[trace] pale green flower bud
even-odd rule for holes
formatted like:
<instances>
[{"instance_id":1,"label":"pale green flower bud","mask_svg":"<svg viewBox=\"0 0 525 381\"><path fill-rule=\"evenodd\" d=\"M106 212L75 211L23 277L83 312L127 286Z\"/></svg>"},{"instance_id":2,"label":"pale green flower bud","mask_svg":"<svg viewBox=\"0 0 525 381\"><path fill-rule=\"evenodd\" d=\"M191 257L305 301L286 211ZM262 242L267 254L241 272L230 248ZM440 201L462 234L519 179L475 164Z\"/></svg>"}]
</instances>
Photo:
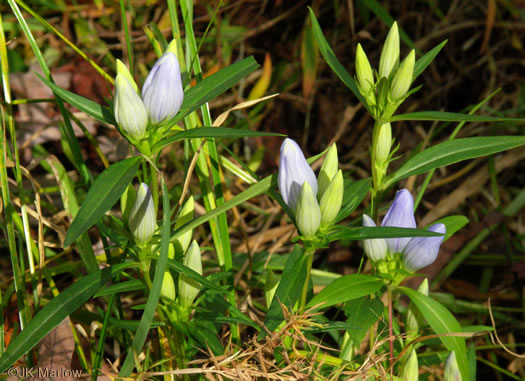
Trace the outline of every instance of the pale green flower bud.
<instances>
[{"instance_id":1,"label":"pale green flower bud","mask_svg":"<svg viewBox=\"0 0 525 381\"><path fill-rule=\"evenodd\" d=\"M412 81L414 69L415 61L415 52L416 51L412 50L405 59L404 59L399 68L394 76L390 93L392 99L396 100L404 96L410 88Z\"/></svg>"},{"instance_id":2,"label":"pale green flower bud","mask_svg":"<svg viewBox=\"0 0 525 381\"><path fill-rule=\"evenodd\" d=\"M344 185L342 172L343 171L339 170L332 180L328 187L321 198L320 204L321 216L321 226L328 226L334 222L338 214L342 204L344 189Z\"/></svg>"},{"instance_id":3,"label":"pale green flower bud","mask_svg":"<svg viewBox=\"0 0 525 381\"><path fill-rule=\"evenodd\" d=\"M363 248L365 253L372 262L376 262L381 260L385 258L387 253L387 248L386 241L380 237L375 239L369 239L363 240ZM372 219L368 215L364 214L363 217L363 227L376 227L376 225Z\"/></svg>"},{"instance_id":4,"label":"pale green flower bud","mask_svg":"<svg viewBox=\"0 0 525 381\"><path fill-rule=\"evenodd\" d=\"M114 110L115 119L122 130L133 139L137 141L145 137L146 129L148 122L148 115L144 104L141 98L137 93L133 86L123 74L117 74L115 85Z\"/></svg>"},{"instance_id":5,"label":"pale green flower bud","mask_svg":"<svg viewBox=\"0 0 525 381\"><path fill-rule=\"evenodd\" d=\"M127 67L121 60L117 59L116 68L117 75L120 74L126 78L132 86L137 93L138 93L138 87L134 80L132 75Z\"/></svg>"},{"instance_id":6,"label":"pale green flower bud","mask_svg":"<svg viewBox=\"0 0 525 381\"><path fill-rule=\"evenodd\" d=\"M417 381L419 378L418 360L417 358L416 351L412 350L403 368L402 374L400 378L401 380L406 381Z\"/></svg>"},{"instance_id":7,"label":"pale green flower bud","mask_svg":"<svg viewBox=\"0 0 525 381\"><path fill-rule=\"evenodd\" d=\"M429 289L428 278L425 278L421 283L417 290L420 293L426 296L429 296Z\"/></svg>"},{"instance_id":8,"label":"pale green flower bud","mask_svg":"<svg viewBox=\"0 0 525 381\"><path fill-rule=\"evenodd\" d=\"M380 78L384 77L388 78L393 71L399 60L400 45L399 38L399 34L397 24L397 22L394 22L388 34L383 47L380 59L379 70L379 74Z\"/></svg>"},{"instance_id":9,"label":"pale green flower bud","mask_svg":"<svg viewBox=\"0 0 525 381\"><path fill-rule=\"evenodd\" d=\"M128 221L130 230L136 242L141 245L147 243L151 238L155 230L156 220L155 210L151 193L147 185L141 182L137 193L135 202L129 214L129 219Z\"/></svg>"},{"instance_id":10,"label":"pale green flower bud","mask_svg":"<svg viewBox=\"0 0 525 381\"><path fill-rule=\"evenodd\" d=\"M447 381L462 381L462 377L458 366L456 356L454 351L452 351L448 357L445 364L444 375L444 380Z\"/></svg>"},{"instance_id":11,"label":"pale green flower bud","mask_svg":"<svg viewBox=\"0 0 525 381\"><path fill-rule=\"evenodd\" d=\"M193 220L194 216L194 199L191 195L184 204L178 217L175 226L176 229L184 225ZM193 229L191 229L176 238L174 242L175 247L175 251L181 255L186 251L191 241L193 233Z\"/></svg>"},{"instance_id":12,"label":"pale green flower bud","mask_svg":"<svg viewBox=\"0 0 525 381\"><path fill-rule=\"evenodd\" d=\"M320 170L318 177L318 199L320 200L334 177L337 173L338 169L338 156L336 144L334 143L330 148L327 153L324 161Z\"/></svg>"},{"instance_id":13,"label":"pale green flower bud","mask_svg":"<svg viewBox=\"0 0 525 381\"><path fill-rule=\"evenodd\" d=\"M175 286L173 278L170 272L167 270L164 274L161 290L161 296L162 296L171 300L175 300L176 294Z\"/></svg>"},{"instance_id":14,"label":"pale green flower bud","mask_svg":"<svg viewBox=\"0 0 525 381\"><path fill-rule=\"evenodd\" d=\"M320 225L321 219L321 211L315 195L309 183L305 181L302 186L297 202L296 217L296 224L301 234L306 237L314 237Z\"/></svg>"},{"instance_id":15,"label":"pale green flower bud","mask_svg":"<svg viewBox=\"0 0 525 381\"><path fill-rule=\"evenodd\" d=\"M273 271L269 269L266 273L265 285L264 289L265 293L265 301L268 308L270 307L272 301L276 291L279 284L279 280L278 279L275 275Z\"/></svg>"},{"instance_id":16,"label":"pale green flower bud","mask_svg":"<svg viewBox=\"0 0 525 381\"><path fill-rule=\"evenodd\" d=\"M377 134L376 142L374 147L375 153L375 160L377 164L382 165L386 163L389 157L392 141L392 132L390 123L383 123L379 128Z\"/></svg>"},{"instance_id":17,"label":"pale green flower bud","mask_svg":"<svg viewBox=\"0 0 525 381\"><path fill-rule=\"evenodd\" d=\"M200 290L200 284L194 280L183 274L180 274L179 279L179 294L180 304L182 307L187 309L191 307L195 298L198 294ZM184 258L183 264L201 275L202 275L202 264L200 248L195 240L194 240L188 249Z\"/></svg>"},{"instance_id":18,"label":"pale green flower bud","mask_svg":"<svg viewBox=\"0 0 525 381\"><path fill-rule=\"evenodd\" d=\"M360 44L358 43L356 53L356 59L355 63L358 82L361 89L365 94L373 87L374 83L373 71L368 59L365 53Z\"/></svg>"}]
</instances>

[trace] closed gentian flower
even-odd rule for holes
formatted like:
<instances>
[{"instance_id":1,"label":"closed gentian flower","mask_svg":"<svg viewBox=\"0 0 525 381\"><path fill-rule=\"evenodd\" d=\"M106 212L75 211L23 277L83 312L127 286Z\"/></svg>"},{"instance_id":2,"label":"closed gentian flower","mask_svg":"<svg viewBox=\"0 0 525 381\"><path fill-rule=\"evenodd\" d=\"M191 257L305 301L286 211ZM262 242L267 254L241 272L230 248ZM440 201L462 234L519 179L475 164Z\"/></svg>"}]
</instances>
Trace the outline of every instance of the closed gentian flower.
<instances>
[{"instance_id":1,"label":"closed gentian flower","mask_svg":"<svg viewBox=\"0 0 525 381\"><path fill-rule=\"evenodd\" d=\"M146 129L148 122L148 115L144 104L132 85L126 77L122 74L117 74L115 85L114 110L115 119L122 130L130 137L136 141L138 141L146 136Z\"/></svg>"},{"instance_id":2,"label":"closed gentian flower","mask_svg":"<svg viewBox=\"0 0 525 381\"><path fill-rule=\"evenodd\" d=\"M330 148L327 153L320 170L318 177L318 192L317 196L320 201L325 191L328 187L332 180L338 172L338 156L336 144L334 143Z\"/></svg>"},{"instance_id":3,"label":"closed gentian flower","mask_svg":"<svg viewBox=\"0 0 525 381\"><path fill-rule=\"evenodd\" d=\"M319 203L321 212L321 222L322 226L328 226L332 224L335 220L341 208L343 199L344 187L343 175L340 169L333 178L326 190L322 196Z\"/></svg>"},{"instance_id":4,"label":"closed gentian flower","mask_svg":"<svg viewBox=\"0 0 525 381\"><path fill-rule=\"evenodd\" d=\"M413 198L409 191L405 189L403 189L397 192L393 202L382 221L382 226L410 228L416 228L416 223L414 215L414 207ZM386 242L389 252L394 253L403 251L411 239L410 237L402 238L386 239Z\"/></svg>"},{"instance_id":5,"label":"closed gentian flower","mask_svg":"<svg viewBox=\"0 0 525 381\"><path fill-rule=\"evenodd\" d=\"M280 158L278 178L278 186L284 201L291 209L295 211L299 195L304 182L308 182L314 195L317 195L318 187L317 181L314 172L307 162L303 153L297 143L291 139L286 138L283 143L280 150Z\"/></svg>"},{"instance_id":6,"label":"closed gentian flower","mask_svg":"<svg viewBox=\"0 0 525 381\"><path fill-rule=\"evenodd\" d=\"M154 65L144 83L142 90L142 95L150 120L155 123L159 123L176 115L182 104L184 95L182 85L181 75L179 63L176 54L176 48L175 41L172 41L163 55Z\"/></svg>"},{"instance_id":7,"label":"closed gentian flower","mask_svg":"<svg viewBox=\"0 0 525 381\"><path fill-rule=\"evenodd\" d=\"M297 201L296 224L302 235L309 238L314 236L319 228L321 221L321 211L315 195L308 181L304 181L302 188Z\"/></svg>"},{"instance_id":8,"label":"closed gentian flower","mask_svg":"<svg viewBox=\"0 0 525 381\"><path fill-rule=\"evenodd\" d=\"M445 236L438 236L436 237L413 237L404 250L403 261L406 269L413 271L416 271L433 263L438 255L440 246ZM444 234L446 233L446 229L445 224L433 224L428 230L434 232Z\"/></svg>"},{"instance_id":9,"label":"closed gentian flower","mask_svg":"<svg viewBox=\"0 0 525 381\"><path fill-rule=\"evenodd\" d=\"M388 34L384 44L380 58L379 69L379 75L381 79L383 77L388 78L394 70L397 65L399 61L400 44L399 39L399 34L397 24L397 22L394 22Z\"/></svg>"},{"instance_id":10,"label":"closed gentian flower","mask_svg":"<svg viewBox=\"0 0 525 381\"><path fill-rule=\"evenodd\" d=\"M393 79L392 86L390 94L393 99L398 99L404 96L410 88L412 83L415 61L415 52L413 49L406 58L402 62Z\"/></svg>"},{"instance_id":11,"label":"closed gentian flower","mask_svg":"<svg viewBox=\"0 0 525 381\"><path fill-rule=\"evenodd\" d=\"M385 239L379 238L375 239L371 239L363 240L363 247L366 254L372 262L376 262L381 260L385 258L387 253L387 245ZM368 215L364 214L363 217L363 227L376 227L376 225L372 219Z\"/></svg>"},{"instance_id":12,"label":"closed gentian flower","mask_svg":"<svg viewBox=\"0 0 525 381\"><path fill-rule=\"evenodd\" d=\"M445 364L444 375L444 380L447 381L462 381L462 377L460 372L459 369L455 353L453 350L448 357Z\"/></svg>"},{"instance_id":13,"label":"closed gentian flower","mask_svg":"<svg viewBox=\"0 0 525 381\"><path fill-rule=\"evenodd\" d=\"M188 309L192 305L195 298L198 294L200 290L200 285L198 282L184 274L180 274L179 279L179 291L180 303L182 307ZM196 241L194 240L189 247L185 255L183 262L183 265L202 275L202 262L200 248Z\"/></svg>"},{"instance_id":14,"label":"closed gentian flower","mask_svg":"<svg viewBox=\"0 0 525 381\"><path fill-rule=\"evenodd\" d=\"M410 355L406 361L404 365L403 370L401 376L401 380L406 381L418 381L419 377L418 361L416 351L412 350Z\"/></svg>"},{"instance_id":15,"label":"closed gentian flower","mask_svg":"<svg viewBox=\"0 0 525 381\"><path fill-rule=\"evenodd\" d=\"M143 183L141 183L138 190L134 204L129 214L129 228L136 242L140 245L147 243L151 238L155 230L156 220L155 210L151 193L147 185Z\"/></svg>"},{"instance_id":16,"label":"closed gentian flower","mask_svg":"<svg viewBox=\"0 0 525 381\"><path fill-rule=\"evenodd\" d=\"M356 53L356 58L355 63L358 82L361 91L364 93L363 96L373 87L374 83L373 71L371 66L365 53L360 44L358 42Z\"/></svg>"}]
</instances>

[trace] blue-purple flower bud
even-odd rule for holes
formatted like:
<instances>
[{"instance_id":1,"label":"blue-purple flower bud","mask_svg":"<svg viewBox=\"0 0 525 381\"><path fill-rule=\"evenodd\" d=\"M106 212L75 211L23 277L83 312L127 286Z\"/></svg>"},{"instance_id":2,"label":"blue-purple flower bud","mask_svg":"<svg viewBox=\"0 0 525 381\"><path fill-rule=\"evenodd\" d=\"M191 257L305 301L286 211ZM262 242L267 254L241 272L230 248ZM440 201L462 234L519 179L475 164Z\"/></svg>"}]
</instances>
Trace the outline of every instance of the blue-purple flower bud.
<instances>
[{"instance_id":1,"label":"blue-purple flower bud","mask_svg":"<svg viewBox=\"0 0 525 381\"><path fill-rule=\"evenodd\" d=\"M440 236L438 237L413 237L405 248L404 253L403 260L406 270L416 271L433 263L438 255L440 246L445 236ZM444 234L446 233L446 229L445 224L433 224L428 230L434 232Z\"/></svg>"},{"instance_id":2,"label":"blue-purple flower bud","mask_svg":"<svg viewBox=\"0 0 525 381\"><path fill-rule=\"evenodd\" d=\"M318 187L316 177L311 167L307 162L303 153L297 143L291 139L286 138L283 143L280 150L280 158L278 178L278 186L284 201L294 212L297 206L297 201L304 182L308 182L314 195L317 195Z\"/></svg>"},{"instance_id":3,"label":"blue-purple flower bud","mask_svg":"<svg viewBox=\"0 0 525 381\"><path fill-rule=\"evenodd\" d=\"M302 188L297 201L296 220L296 224L302 235L309 238L314 236L319 228L321 221L321 211L315 195L308 181L304 181Z\"/></svg>"},{"instance_id":4,"label":"blue-purple flower bud","mask_svg":"<svg viewBox=\"0 0 525 381\"><path fill-rule=\"evenodd\" d=\"M175 41L171 42L167 50L159 60L154 65L145 81L142 90L142 95L150 120L155 123L159 123L176 115L182 105L184 94L182 86L180 67L175 51Z\"/></svg>"},{"instance_id":5,"label":"blue-purple flower bud","mask_svg":"<svg viewBox=\"0 0 525 381\"><path fill-rule=\"evenodd\" d=\"M416 228L416 223L414 215L414 205L413 198L409 191L405 189L403 189L397 192L394 200L387 213L382 221L382 226L410 228ZM394 253L403 251L411 239L410 237L402 238L386 239L386 242L389 252Z\"/></svg>"}]
</instances>

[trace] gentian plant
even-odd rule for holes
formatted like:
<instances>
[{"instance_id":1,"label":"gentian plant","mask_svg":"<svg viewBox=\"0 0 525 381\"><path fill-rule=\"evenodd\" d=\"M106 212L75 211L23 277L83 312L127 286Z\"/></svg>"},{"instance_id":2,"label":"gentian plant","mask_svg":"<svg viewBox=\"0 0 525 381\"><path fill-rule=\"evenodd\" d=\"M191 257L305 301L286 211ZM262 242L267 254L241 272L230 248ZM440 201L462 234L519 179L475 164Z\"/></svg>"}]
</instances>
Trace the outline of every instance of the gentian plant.
<instances>
[{"instance_id":1,"label":"gentian plant","mask_svg":"<svg viewBox=\"0 0 525 381\"><path fill-rule=\"evenodd\" d=\"M465 216L448 216L427 227L417 225L418 207L435 169L525 145L525 136L454 138L462 125L444 142L419 147L410 155L395 155L401 147L395 133L396 122L410 120L494 122L509 119L432 111L398 114L404 102L422 88L413 83L438 54L445 41L424 54L415 49L402 56L400 25L392 22L377 63L370 62L361 43L355 48L355 77L349 74L333 53L312 10L305 30L301 57L316 57L314 40L327 63L369 114L369 161L369 177L356 180L335 143L308 159L297 142L280 134L245 127L255 119L234 113L252 106L265 107L271 99L263 96L271 83L272 66L268 58L248 99L212 119L209 103L259 68L253 57L219 60L234 63L204 77L201 67L200 46L211 38L205 34L198 44L193 28L193 1L169 2L163 23L169 20L174 38L168 43L157 25L144 30L158 58L135 68L125 1L120 4L128 56L112 61L114 77L95 67L115 89L107 104L100 104L57 86L19 7L23 0L7 0L42 68L42 80L53 92L63 119L61 130L65 155L79 176L72 178L54 155L43 154L42 167L56 177L69 225L57 244L49 245L40 233L34 242L28 220L29 197L22 191L12 204L7 168L15 168L15 183L22 189L22 177L9 92L9 67L3 25L0 19L0 60L5 93L6 121L13 148L4 141L0 169L3 210L14 285L0 295L3 308L16 298L19 312L0 322L0 373L9 370L20 359L28 369L38 360L36 346L68 316L92 327L88 340L77 343L79 362L96 381L109 347L119 348L113 363L114 379L223 379L368 379L417 380L432 360L446 380L473 380L476 348L466 349L469 336L485 334L485 327L464 327L434 293L427 279L422 279L418 289L408 288L407 278L425 277L426 268L438 258L441 245L469 221ZM99 174L87 166L70 121L76 117L64 107L64 102L118 131L129 145L128 157L110 164L101 153L105 169ZM262 179L256 173L262 160L259 150L244 164L234 139L269 136L282 140L278 171ZM355 273L334 272L324 266L326 250L343 246L362 259ZM257 214L258 229L244 230L242 239L229 239L245 224L248 213ZM260 248L272 228L278 230L275 248ZM426 181L415 187L403 184L404 179L426 173ZM217 21L214 13L210 26L218 36L228 19ZM269 214L249 201L263 195ZM56 224L36 213L39 226ZM46 264L69 258L51 271ZM178 174L167 181L166 167ZM66 288L63 282L73 275L75 282ZM90 306L76 316L73 312L90 302ZM42 291L42 278L53 292ZM181 157L169 156L176 145ZM36 19L49 29L48 21L40 17ZM62 270L67 276L54 281ZM83 353L87 345L92 356ZM113 208L120 199L120 210Z\"/></svg>"}]
</instances>

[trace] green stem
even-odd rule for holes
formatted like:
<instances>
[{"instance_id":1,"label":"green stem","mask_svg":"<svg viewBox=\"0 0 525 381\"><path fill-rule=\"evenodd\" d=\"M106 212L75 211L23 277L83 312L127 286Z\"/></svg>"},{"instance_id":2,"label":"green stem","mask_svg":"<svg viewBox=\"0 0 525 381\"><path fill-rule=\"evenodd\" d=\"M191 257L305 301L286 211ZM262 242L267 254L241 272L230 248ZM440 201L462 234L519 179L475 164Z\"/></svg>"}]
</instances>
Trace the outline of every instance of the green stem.
<instances>
[{"instance_id":1,"label":"green stem","mask_svg":"<svg viewBox=\"0 0 525 381\"><path fill-rule=\"evenodd\" d=\"M304 312L304 308L306 304L307 295L311 276L311 270L315 251L314 249L310 249L305 252L305 254L307 257L306 277L302 292L299 311L300 313Z\"/></svg>"}]
</instances>

